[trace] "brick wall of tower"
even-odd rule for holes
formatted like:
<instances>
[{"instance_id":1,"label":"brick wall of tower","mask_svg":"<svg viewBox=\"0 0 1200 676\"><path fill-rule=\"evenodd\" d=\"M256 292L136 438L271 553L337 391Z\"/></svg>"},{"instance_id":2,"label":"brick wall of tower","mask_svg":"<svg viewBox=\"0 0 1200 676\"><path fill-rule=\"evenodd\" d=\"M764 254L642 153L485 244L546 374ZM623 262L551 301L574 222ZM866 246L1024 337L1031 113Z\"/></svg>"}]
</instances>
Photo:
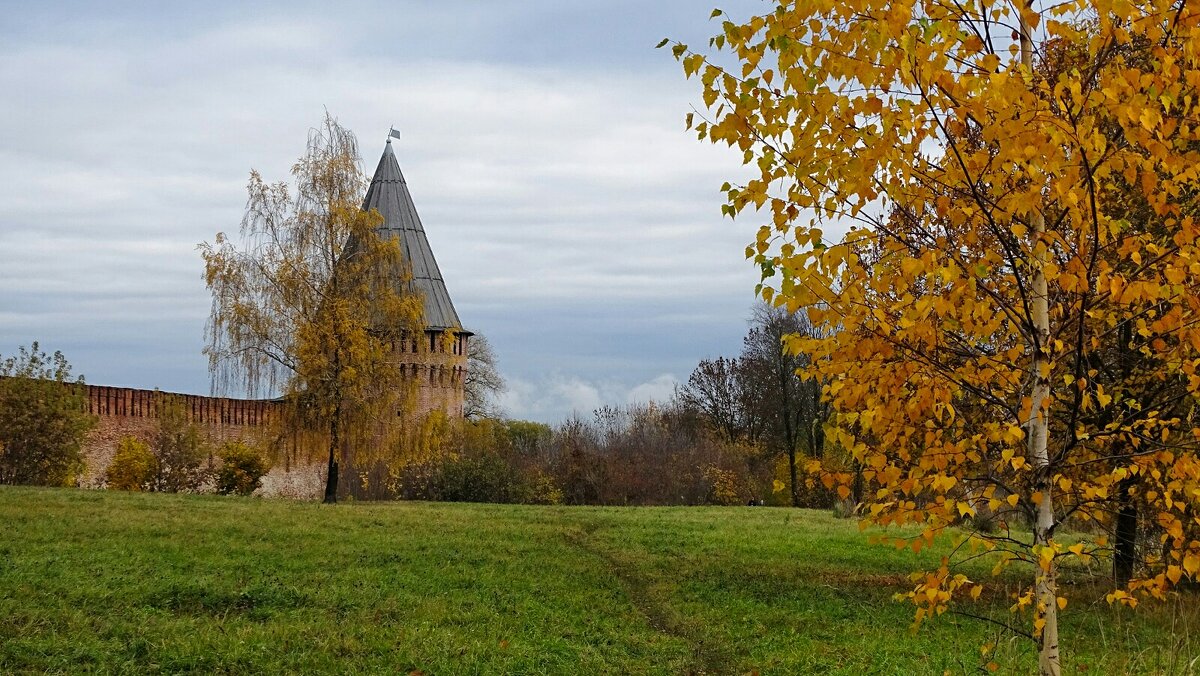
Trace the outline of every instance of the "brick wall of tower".
<instances>
[{"instance_id":1,"label":"brick wall of tower","mask_svg":"<svg viewBox=\"0 0 1200 676\"><path fill-rule=\"evenodd\" d=\"M469 338L466 334L448 332L426 331L420 339L406 338L396 348L397 359L408 377L417 383L415 408L418 418L433 410L441 410L451 417L462 417L464 404L464 386L467 364L466 352Z\"/></svg>"}]
</instances>

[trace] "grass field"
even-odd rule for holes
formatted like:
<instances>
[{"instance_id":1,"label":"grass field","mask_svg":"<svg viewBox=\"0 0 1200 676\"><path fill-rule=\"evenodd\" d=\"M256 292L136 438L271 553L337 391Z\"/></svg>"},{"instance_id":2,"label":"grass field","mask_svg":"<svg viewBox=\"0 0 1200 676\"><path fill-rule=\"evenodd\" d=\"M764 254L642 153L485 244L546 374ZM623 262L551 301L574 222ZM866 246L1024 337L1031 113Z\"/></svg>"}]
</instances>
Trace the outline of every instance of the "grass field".
<instances>
[{"instance_id":1,"label":"grass field","mask_svg":"<svg viewBox=\"0 0 1200 676\"><path fill-rule=\"evenodd\" d=\"M907 584L907 571L937 562L937 551L914 554L868 544L853 523L820 512L765 508L585 508L409 503L323 505L249 499L2 487L0 491L0 672L293 672L468 674L479 673L616 673L909 674L978 672L986 661L979 649L995 632L982 621L944 616L911 633L911 609L890 599ZM1073 602L1062 618L1067 673L1189 673L1200 646L1200 604L1190 597L1133 612L1111 609L1103 602ZM1036 662L1022 641L1003 641L996 650L1002 673L1027 673ZM1009 601L999 593L990 603L1001 610ZM1102 595L1084 586L1083 596Z\"/></svg>"}]
</instances>

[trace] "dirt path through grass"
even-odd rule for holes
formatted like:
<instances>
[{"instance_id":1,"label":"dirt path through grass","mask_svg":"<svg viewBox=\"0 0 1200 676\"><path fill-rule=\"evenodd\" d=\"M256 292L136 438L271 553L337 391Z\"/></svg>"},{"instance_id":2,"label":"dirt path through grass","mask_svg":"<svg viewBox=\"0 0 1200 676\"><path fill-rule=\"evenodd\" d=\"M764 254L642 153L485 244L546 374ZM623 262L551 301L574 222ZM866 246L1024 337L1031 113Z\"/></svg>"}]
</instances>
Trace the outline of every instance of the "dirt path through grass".
<instances>
[{"instance_id":1,"label":"dirt path through grass","mask_svg":"<svg viewBox=\"0 0 1200 676\"><path fill-rule=\"evenodd\" d=\"M734 672L735 662L728 647L706 632L702 621L684 616L669 601L669 594L658 587L662 585L640 570L638 566L619 550L605 546L602 539L595 534L606 526L598 521L584 520L576 527L564 528L563 533L568 542L599 560L618 582L630 604L656 631L683 640L690 646L692 661L691 674L725 674Z\"/></svg>"}]
</instances>

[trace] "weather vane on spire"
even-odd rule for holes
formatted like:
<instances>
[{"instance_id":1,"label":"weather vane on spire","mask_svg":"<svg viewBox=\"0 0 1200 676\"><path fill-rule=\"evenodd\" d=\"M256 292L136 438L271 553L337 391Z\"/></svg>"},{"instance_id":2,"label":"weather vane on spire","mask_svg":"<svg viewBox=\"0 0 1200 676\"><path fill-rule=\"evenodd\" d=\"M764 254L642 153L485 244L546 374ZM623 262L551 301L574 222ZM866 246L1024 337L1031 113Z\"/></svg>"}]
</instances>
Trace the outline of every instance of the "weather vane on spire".
<instances>
[{"instance_id":1,"label":"weather vane on spire","mask_svg":"<svg viewBox=\"0 0 1200 676\"><path fill-rule=\"evenodd\" d=\"M392 138L401 139L401 133L392 126L389 129L388 139L388 143L390 143Z\"/></svg>"}]
</instances>

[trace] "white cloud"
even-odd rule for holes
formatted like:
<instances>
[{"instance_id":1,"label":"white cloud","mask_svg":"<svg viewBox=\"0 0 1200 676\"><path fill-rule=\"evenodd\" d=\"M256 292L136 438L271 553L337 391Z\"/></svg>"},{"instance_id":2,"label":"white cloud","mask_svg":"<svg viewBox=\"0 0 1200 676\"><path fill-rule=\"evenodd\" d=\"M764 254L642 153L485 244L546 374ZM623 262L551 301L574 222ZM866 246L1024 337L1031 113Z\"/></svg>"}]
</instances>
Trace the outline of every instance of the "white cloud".
<instances>
[{"instance_id":1,"label":"white cloud","mask_svg":"<svg viewBox=\"0 0 1200 676\"><path fill-rule=\"evenodd\" d=\"M520 377L508 377L508 388L498 399L505 414L512 418L557 421L575 414L589 419L593 411L605 405L633 405L654 402L662 403L670 400L679 381L673 374L662 374L647 381L631 385L613 380L590 381L577 376L554 372L530 381Z\"/></svg>"},{"instance_id":2,"label":"white cloud","mask_svg":"<svg viewBox=\"0 0 1200 676\"><path fill-rule=\"evenodd\" d=\"M576 414L586 417L606 402L601 386L587 382L577 376L565 376L559 373L544 374L535 380L529 380L519 377L508 377L508 388L499 398L499 403L507 416L518 419L555 420Z\"/></svg>"},{"instance_id":3,"label":"white cloud","mask_svg":"<svg viewBox=\"0 0 1200 676\"><path fill-rule=\"evenodd\" d=\"M647 403L651 402L664 403L668 401L674 396L675 390L680 381L675 375L667 373L660 375L649 381L640 384L630 389L625 400L627 404Z\"/></svg>"}]
</instances>

